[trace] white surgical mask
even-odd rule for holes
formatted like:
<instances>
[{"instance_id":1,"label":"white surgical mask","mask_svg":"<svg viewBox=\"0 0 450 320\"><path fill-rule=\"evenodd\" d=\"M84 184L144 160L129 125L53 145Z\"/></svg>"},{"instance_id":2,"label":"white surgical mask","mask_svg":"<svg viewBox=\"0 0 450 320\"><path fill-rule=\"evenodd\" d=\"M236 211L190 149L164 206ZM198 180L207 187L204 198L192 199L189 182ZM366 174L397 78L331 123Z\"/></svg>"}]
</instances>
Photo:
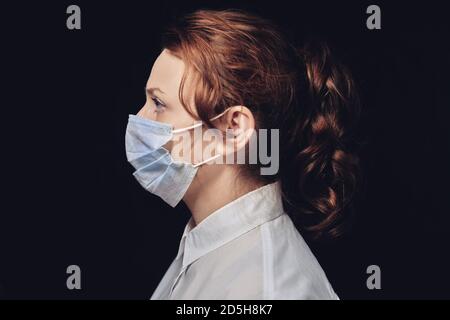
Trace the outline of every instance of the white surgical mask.
<instances>
[{"instance_id":1,"label":"white surgical mask","mask_svg":"<svg viewBox=\"0 0 450 320\"><path fill-rule=\"evenodd\" d=\"M144 189L160 197L173 208L180 202L194 178L197 172L199 166L222 155L220 153L199 163L195 164L175 160L167 149L163 147L166 143L172 140L174 134L184 132L195 128L204 124L200 122L191 126L179 129L173 129L172 125L144 118L137 115L130 114L125 136L125 143L127 159L133 166L136 170L133 174ZM225 113L228 109L220 114L210 119L210 121L217 119Z\"/></svg>"}]
</instances>

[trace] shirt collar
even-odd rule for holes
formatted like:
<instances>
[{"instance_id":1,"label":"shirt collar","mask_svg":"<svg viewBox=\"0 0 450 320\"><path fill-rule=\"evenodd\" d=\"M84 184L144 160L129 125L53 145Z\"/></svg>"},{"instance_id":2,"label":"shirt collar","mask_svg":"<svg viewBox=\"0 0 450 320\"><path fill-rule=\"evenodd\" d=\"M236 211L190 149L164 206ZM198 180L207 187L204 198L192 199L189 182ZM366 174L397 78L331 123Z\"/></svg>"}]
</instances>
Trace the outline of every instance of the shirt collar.
<instances>
[{"instance_id":1,"label":"shirt collar","mask_svg":"<svg viewBox=\"0 0 450 320\"><path fill-rule=\"evenodd\" d=\"M190 264L197 259L211 251L225 244L256 227L279 216L284 213L279 180L254 190L230 202L212 213L194 227L192 216L189 220L184 230L177 257L183 253L183 268Z\"/></svg>"}]
</instances>

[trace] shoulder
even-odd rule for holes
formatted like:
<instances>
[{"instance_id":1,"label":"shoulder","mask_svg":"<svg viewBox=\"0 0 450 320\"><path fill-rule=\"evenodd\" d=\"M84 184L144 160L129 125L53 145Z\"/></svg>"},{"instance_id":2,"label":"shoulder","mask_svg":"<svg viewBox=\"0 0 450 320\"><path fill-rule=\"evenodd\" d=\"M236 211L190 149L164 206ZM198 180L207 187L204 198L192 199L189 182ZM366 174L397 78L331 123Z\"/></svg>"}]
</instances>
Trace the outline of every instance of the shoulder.
<instances>
[{"instance_id":1,"label":"shoulder","mask_svg":"<svg viewBox=\"0 0 450 320\"><path fill-rule=\"evenodd\" d=\"M263 270L263 282L265 299L338 299L321 266L303 238L294 225L288 214L282 214L281 216L260 226L260 230Z\"/></svg>"},{"instance_id":2,"label":"shoulder","mask_svg":"<svg viewBox=\"0 0 450 320\"><path fill-rule=\"evenodd\" d=\"M207 278L208 282L204 287L212 286L222 288L220 295L222 299L338 299L326 277L320 265L287 214L283 214L260 225L224 244L201 259L195 262L189 272L192 282L196 277Z\"/></svg>"}]
</instances>

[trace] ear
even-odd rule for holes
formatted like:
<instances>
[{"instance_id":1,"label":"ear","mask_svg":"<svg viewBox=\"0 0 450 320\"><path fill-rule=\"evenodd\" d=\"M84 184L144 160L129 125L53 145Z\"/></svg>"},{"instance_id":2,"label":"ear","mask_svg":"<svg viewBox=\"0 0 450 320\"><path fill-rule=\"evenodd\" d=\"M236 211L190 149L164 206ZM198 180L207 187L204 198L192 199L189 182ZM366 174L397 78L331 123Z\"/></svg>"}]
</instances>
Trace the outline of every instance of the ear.
<instances>
[{"instance_id":1,"label":"ear","mask_svg":"<svg viewBox=\"0 0 450 320\"><path fill-rule=\"evenodd\" d=\"M250 109L245 106L240 105L236 106L229 107L223 117L219 120L217 124L217 128L226 133L227 144L230 146L233 146L233 150L228 150L228 145L227 148L226 153L233 153L245 147L249 141L251 136L255 129L255 118L253 114Z\"/></svg>"}]
</instances>

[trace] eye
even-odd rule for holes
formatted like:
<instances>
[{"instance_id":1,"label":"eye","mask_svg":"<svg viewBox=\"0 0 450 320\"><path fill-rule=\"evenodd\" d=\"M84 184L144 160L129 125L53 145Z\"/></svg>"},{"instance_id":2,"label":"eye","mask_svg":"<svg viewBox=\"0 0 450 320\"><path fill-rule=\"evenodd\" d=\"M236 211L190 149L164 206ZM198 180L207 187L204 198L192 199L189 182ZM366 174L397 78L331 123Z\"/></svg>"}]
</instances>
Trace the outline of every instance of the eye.
<instances>
[{"instance_id":1,"label":"eye","mask_svg":"<svg viewBox=\"0 0 450 320\"><path fill-rule=\"evenodd\" d=\"M166 107L164 103L161 102L158 98L154 97L151 98L156 108L156 111L154 112L159 112L157 113L164 111L165 107Z\"/></svg>"}]
</instances>

